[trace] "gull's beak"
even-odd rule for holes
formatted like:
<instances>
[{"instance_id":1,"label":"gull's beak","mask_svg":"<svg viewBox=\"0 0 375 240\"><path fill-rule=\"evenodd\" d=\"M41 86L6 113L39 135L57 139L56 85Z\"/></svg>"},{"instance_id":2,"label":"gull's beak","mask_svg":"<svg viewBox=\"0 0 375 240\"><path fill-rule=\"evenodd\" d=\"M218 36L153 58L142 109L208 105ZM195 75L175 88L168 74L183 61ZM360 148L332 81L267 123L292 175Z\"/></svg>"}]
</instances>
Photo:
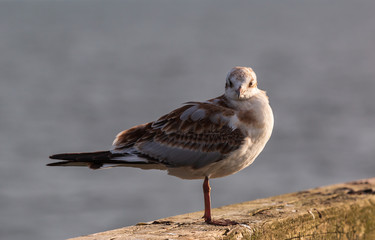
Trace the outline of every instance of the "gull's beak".
<instances>
[{"instance_id":1,"label":"gull's beak","mask_svg":"<svg viewBox=\"0 0 375 240\"><path fill-rule=\"evenodd\" d=\"M235 90L235 92L238 98L242 97L240 96L246 91L240 87L239 88Z\"/></svg>"}]
</instances>

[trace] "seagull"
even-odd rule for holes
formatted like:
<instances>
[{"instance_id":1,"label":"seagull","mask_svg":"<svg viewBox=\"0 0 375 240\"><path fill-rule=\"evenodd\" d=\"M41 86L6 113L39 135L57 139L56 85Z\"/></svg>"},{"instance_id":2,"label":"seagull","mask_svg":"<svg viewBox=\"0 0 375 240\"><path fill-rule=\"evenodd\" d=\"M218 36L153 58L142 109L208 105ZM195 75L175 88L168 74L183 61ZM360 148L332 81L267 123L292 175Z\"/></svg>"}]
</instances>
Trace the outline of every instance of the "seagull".
<instances>
[{"instance_id":1,"label":"seagull","mask_svg":"<svg viewBox=\"0 0 375 240\"><path fill-rule=\"evenodd\" d=\"M168 174L184 179L204 179L203 188L205 209L203 218L207 224L226 226L238 223L227 219L213 219L211 215L211 204L209 179L227 176L235 173L249 166L261 152L270 138L274 123L273 113L266 92L259 89L255 72L249 67L233 67L226 77L225 93L218 97L202 102L187 102L181 107L174 110L155 121L135 126L119 133L116 137L110 150L106 151L55 154L49 158L61 160L46 165L48 166L84 166L94 169L109 167L133 167L143 169L153 169L166 170Z\"/></svg>"}]
</instances>

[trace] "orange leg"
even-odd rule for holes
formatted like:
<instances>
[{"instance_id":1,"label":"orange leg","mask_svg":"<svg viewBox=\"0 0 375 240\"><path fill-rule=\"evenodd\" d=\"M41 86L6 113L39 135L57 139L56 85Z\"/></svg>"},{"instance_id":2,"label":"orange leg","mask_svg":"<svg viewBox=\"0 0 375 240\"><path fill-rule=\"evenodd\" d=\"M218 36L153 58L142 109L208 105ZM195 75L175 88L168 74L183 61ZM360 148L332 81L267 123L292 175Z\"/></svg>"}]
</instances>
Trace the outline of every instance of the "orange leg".
<instances>
[{"instance_id":1,"label":"orange leg","mask_svg":"<svg viewBox=\"0 0 375 240\"><path fill-rule=\"evenodd\" d=\"M211 216L211 205L210 194L211 188L209 184L209 180L206 176L203 185L204 201L205 209L203 218L204 218L206 223L208 224L224 226L239 224L237 222L225 219L213 220Z\"/></svg>"},{"instance_id":2,"label":"orange leg","mask_svg":"<svg viewBox=\"0 0 375 240\"><path fill-rule=\"evenodd\" d=\"M211 207L210 192L211 188L209 184L209 180L206 176L203 185L204 200L205 210L203 218L204 218L207 223L211 222Z\"/></svg>"}]
</instances>

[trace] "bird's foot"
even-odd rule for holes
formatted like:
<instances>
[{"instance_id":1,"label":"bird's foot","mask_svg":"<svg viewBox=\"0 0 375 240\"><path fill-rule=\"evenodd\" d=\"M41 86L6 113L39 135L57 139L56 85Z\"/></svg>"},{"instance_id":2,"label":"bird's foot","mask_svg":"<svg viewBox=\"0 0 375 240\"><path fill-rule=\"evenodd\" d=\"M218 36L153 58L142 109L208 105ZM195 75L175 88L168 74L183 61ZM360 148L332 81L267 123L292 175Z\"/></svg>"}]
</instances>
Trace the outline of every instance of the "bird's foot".
<instances>
[{"instance_id":1,"label":"bird's foot","mask_svg":"<svg viewBox=\"0 0 375 240\"><path fill-rule=\"evenodd\" d=\"M217 220L209 219L205 219L205 221L207 224L219 226L227 226L240 224L238 222L227 219L215 219Z\"/></svg>"}]
</instances>

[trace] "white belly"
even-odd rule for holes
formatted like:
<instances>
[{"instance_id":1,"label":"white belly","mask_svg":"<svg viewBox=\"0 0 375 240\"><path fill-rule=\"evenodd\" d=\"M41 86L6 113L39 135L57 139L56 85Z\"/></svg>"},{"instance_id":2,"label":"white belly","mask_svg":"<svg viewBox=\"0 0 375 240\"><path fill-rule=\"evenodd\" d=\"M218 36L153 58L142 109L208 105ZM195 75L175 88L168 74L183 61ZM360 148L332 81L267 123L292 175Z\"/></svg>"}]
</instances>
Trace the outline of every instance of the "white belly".
<instances>
[{"instance_id":1,"label":"white belly","mask_svg":"<svg viewBox=\"0 0 375 240\"><path fill-rule=\"evenodd\" d=\"M222 177L233 174L245 168L254 162L255 159L260 153L263 149L268 139L264 139L264 141L259 141L255 143L250 142L252 141L248 137L242 147L237 150L233 152L226 158L217 162L212 163L208 165L198 169L194 169L190 167L186 167L172 168L168 169L168 174L184 179L204 179L206 176L210 178L217 178Z\"/></svg>"}]
</instances>

